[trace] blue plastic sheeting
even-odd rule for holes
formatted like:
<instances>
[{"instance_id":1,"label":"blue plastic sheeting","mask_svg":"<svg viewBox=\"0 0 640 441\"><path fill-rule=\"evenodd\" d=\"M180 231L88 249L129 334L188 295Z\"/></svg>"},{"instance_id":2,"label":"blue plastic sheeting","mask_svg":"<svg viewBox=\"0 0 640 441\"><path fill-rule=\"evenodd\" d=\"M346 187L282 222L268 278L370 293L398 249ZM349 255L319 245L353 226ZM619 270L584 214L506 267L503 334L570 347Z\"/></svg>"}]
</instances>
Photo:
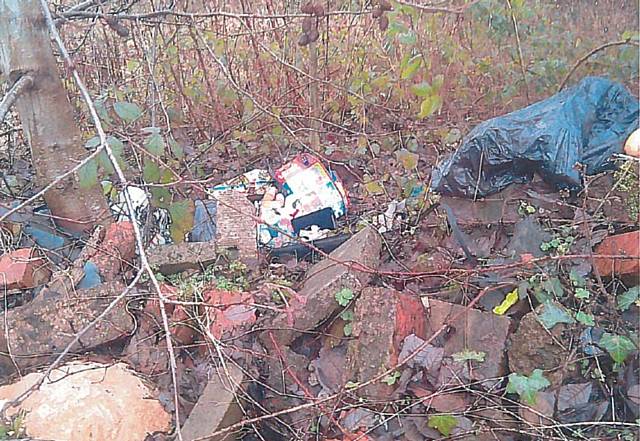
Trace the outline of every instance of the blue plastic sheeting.
<instances>
[{"instance_id":1,"label":"blue plastic sheeting","mask_svg":"<svg viewBox=\"0 0 640 441\"><path fill-rule=\"evenodd\" d=\"M611 156L622 151L625 140L639 126L639 102L623 85L598 77L587 77L574 87L515 112L486 121L475 127L465 138L459 149L433 171L432 188L441 194L468 197L482 197L501 191L510 184L530 182L536 172L546 181L560 188L578 190L582 188L581 171L577 164L581 164L587 174L595 174L613 168Z\"/></svg>"},{"instance_id":2,"label":"blue plastic sheeting","mask_svg":"<svg viewBox=\"0 0 640 441\"><path fill-rule=\"evenodd\" d=\"M213 200L196 200L195 203L194 224L190 234L190 240L193 242L206 242L215 240L216 233L217 201Z\"/></svg>"}]
</instances>

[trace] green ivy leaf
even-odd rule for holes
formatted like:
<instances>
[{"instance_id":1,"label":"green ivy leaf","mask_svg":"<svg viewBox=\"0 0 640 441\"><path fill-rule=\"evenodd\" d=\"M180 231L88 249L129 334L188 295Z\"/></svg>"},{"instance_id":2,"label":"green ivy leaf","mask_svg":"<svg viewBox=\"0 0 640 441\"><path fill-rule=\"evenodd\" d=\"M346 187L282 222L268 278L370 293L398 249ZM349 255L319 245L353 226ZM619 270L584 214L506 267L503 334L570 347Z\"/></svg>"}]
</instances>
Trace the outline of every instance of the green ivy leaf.
<instances>
[{"instance_id":1,"label":"green ivy leaf","mask_svg":"<svg viewBox=\"0 0 640 441\"><path fill-rule=\"evenodd\" d=\"M345 307L347 306L354 297L354 294L352 290L348 288L343 288L335 294L335 298L339 305Z\"/></svg>"},{"instance_id":2,"label":"green ivy leaf","mask_svg":"<svg viewBox=\"0 0 640 441\"><path fill-rule=\"evenodd\" d=\"M581 311L577 312L575 317L578 322L587 326L595 326L595 322L593 314L588 314Z\"/></svg>"},{"instance_id":3,"label":"green ivy leaf","mask_svg":"<svg viewBox=\"0 0 640 441\"><path fill-rule=\"evenodd\" d=\"M428 97L423 100L420 107L420 111L417 117L420 119L423 119L431 115L440 108L442 104L442 98L438 95L433 95Z\"/></svg>"},{"instance_id":4,"label":"green ivy leaf","mask_svg":"<svg viewBox=\"0 0 640 441\"><path fill-rule=\"evenodd\" d=\"M617 305L619 310L624 311L628 310L632 304L634 304L640 297L640 285L633 287L628 290L622 294L617 298Z\"/></svg>"},{"instance_id":5,"label":"green ivy leaf","mask_svg":"<svg viewBox=\"0 0 640 441\"><path fill-rule=\"evenodd\" d=\"M175 202L169 206L168 210L171 216L170 234L174 242L178 243L183 242L186 234L193 228L194 212L195 211L193 200L188 199L176 202Z\"/></svg>"},{"instance_id":6,"label":"green ivy leaf","mask_svg":"<svg viewBox=\"0 0 640 441\"><path fill-rule=\"evenodd\" d=\"M542 305L542 312L538 316L539 321L548 329L552 329L556 324L561 323L565 323L570 324L576 322L569 314L564 307L553 301L549 301Z\"/></svg>"},{"instance_id":7,"label":"green ivy leaf","mask_svg":"<svg viewBox=\"0 0 640 441\"><path fill-rule=\"evenodd\" d=\"M387 375L384 379L383 377L382 382L390 386L396 383L399 378L401 377L401 373L397 371L392 372L394 373Z\"/></svg>"},{"instance_id":8,"label":"green ivy leaf","mask_svg":"<svg viewBox=\"0 0 640 441\"><path fill-rule=\"evenodd\" d=\"M458 424L458 419L451 415L430 415L428 419L428 427L434 429L438 430L443 436L450 436L452 431L456 428Z\"/></svg>"},{"instance_id":9,"label":"green ivy leaf","mask_svg":"<svg viewBox=\"0 0 640 441\"><path fill-rule=\"evenodd\" d=\"M134 103L126 102L117 102L113 105L115 113L123 120L129 123L135 120L141 116L142 112L139 106Z\"/></svg>"},{"instance_id":10,"label":"green ivy leaf","mask_svg":"<svg viewBox=\"0 0 640 441\"><path fill-rule=\"evenodd\" d=\"M580 288L576 288L575 293L575 297L578 299L589 299L590 295L590 293L587 289L579 287Z\"/></svg>"},{"instance_id":11,"label":"green ivy leaf","mask_svg":"<svg viewBox=\"0 0 640 441\"><path fill-rule=\"evenodd\" d=\"M628 355L635 351L636 347L632 341L625 336L608 333L604 333L598 345L607 351L615 362L619 364L624 362Z\"/></svg>"},{"instance_id":12,"label":"green ivy leaf","mask_svg":"<svg viewBox=\"0 0 640 441\"><path fill-rule=\"evenodd\" d=\"M92 187L97 183L98 173L98 166L97 159L93 158L81 167L77 172L79 181L80 188L84 189L88 189Z\"/></svg>"},{"instance_id":13,"label":"green ivy leaf","mask_svg":"<svg viewBox=\"0 0 640 441\"><path fill-rule=\"evenodd\" d=\"M522 399L530 405L534 405L536 402L536 396L537 392L549 386L550 382L544 377L540 369L535 369L529 377L515 373L511 373L509 376L509 381L506 390L507 393L517 393L520 397Z\"/></svg>"}]
</instances>

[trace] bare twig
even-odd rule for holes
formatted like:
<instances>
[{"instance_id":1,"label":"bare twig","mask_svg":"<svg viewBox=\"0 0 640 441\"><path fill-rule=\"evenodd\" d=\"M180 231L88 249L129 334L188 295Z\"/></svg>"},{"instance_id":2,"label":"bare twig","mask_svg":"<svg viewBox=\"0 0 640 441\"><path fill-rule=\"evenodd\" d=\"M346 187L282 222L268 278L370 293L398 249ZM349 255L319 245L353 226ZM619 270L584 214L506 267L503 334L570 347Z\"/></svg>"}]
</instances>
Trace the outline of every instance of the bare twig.
<instances>
[{"instance_id":1,"label":"bare twig","mask_svg":"<svg viewBox=\"0 0 640 441\"><path fill-rule=\"evenodd\" d=\"M466 9L467 9L474 4L479 2L479 0L474 0L462 6L455 8L448 8L440 6L432 5L423 5L417 4L403 0L396 0L397 3L402 5L411 7L426 13L439 13L460 14L464 13Z\"/></svg>"},{"instance_id":2,"label":"bare twig","mask_svg":"<svg viewBox=\"0 0 640 441\"><path fill-rule=\"evenodd\" d=\"M0 103L0 122L3 121L6 114L17 99L21 94L33 85L33 77L28 74L23 75L13 84Z\"/></svg>"},{"instance_id":3,"label":"bare twig","mask_svg":"<svg viewBox=\"0 0 640 441\"><path fill-rule=\"evenodd\" d=\"M612 47L627 45L634 45L640 47L640 41L629 39L617 41L609 42L603 44L593 49L586 54L578 60L566 75L560 84L558 88L558 92L562 90L566 85L568 81L574 72L585 62L591 57L597 53L607 48Z\"/></svg>"},{"instance_id":4,"label":"bare twig","mask_svg":"<svg viewBox=\"0 0 640 441\"><path fill-rule=\"evenodd\" d=\"M527 100L527 104L530 104L530 94L528 82L526 76L526 72L523 55L521 42L518 27L517 20L510 0L506 0L510 13L514 30L517 47L518 58L522 76L522 79L525 86L525 91Z\"/></svg>"}]
</instances>

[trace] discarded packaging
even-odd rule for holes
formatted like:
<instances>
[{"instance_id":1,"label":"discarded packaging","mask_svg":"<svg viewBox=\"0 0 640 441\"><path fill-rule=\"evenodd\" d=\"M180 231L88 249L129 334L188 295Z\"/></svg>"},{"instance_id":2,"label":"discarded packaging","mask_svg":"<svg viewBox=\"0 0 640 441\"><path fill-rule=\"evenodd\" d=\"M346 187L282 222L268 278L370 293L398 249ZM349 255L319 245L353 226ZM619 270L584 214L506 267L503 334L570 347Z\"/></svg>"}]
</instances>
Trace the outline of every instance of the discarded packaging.
<instances>
[{"instance_id":1,"label":"discarded packaging","mask_svg":"<svg viewBox=\"0 0 640 441\"><path fill-rule=\"evenodd\" d=\"M325 168L317 157L304 153L297 156L275 172L275 179L280 189L280 193L276 187L267 188L260 205L260 216L265 224L258 225L258 244L273 248L282 246L290 241L289 235L304 237L308 240L316 240L327 236L331 230L335 228L335 220L346 214L348 206L348 200L346 192L339 177ZM317 225L315 232L304 234L303 230L310 229Z\"/></svg>"},{"instance_id":2,"label":"discarded packaging","mask_svg":"<svg viewBox=\"0 0 640 441\"><path fill-rule=\"evenodd\" d=\"M533 178L534 172L538 172L545 180L559 188L580 189L582 185L582 170L575 165L581 164L587 174L595 174L614 167L610 159L614 153L620 153L626 139L639 126L639 102L624 86L604 78L588 77L576 86L518 111L486 121L473 129L465 138L460 148L434 171L432 188L444 195L455 195L467 197L483 197L498 192L513 183L525 183Z\"/></svg>"}]
</instances>

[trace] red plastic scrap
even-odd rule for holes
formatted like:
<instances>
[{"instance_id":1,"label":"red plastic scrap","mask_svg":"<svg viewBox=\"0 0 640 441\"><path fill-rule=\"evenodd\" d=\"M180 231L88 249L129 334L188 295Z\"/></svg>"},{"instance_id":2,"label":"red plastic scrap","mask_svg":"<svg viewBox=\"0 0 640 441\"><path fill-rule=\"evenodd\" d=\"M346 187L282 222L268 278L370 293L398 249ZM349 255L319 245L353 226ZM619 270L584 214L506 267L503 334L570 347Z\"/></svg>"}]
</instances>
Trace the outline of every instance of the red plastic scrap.
<instances>
[{"instance_id":1,"label":"red plastic scrap","mask_svg":"<svg viewBox=\"0 0 640 441\"><path fill-rule=\"evenodd\" d=\"M211 334L218 339L222 338L225 333L232 334L240 328L251 326L256 320L256 308L252 306L255 302L251 293L235 292L216 289L212 289L204 294L204 301L208 304L207 311L212 323L210 327Z\"/></svg>"},{"instance_id":2,"label":"red plastic scrap","mask_svg":"<svg viewBox=\"0 0 640 441\"><path fill-rule=\"evenodd\" d=\"M34 248L23 248L4 254L0 259L0 286L4 289L23 289L32 288L44 284L49 280L51 273L47 260L43 258L39 251Z\"/></svg>"},{"instance_id":3,"label":"red plastic scrap","mask_svg":"<svg viewBox=\"0 0 640 441\"><path fill-rule=\"evenodd\" d=\"M602 243L597 246L595 252L599 256L594 257L595 264L595 268L601 276L620 275L640 275L640 230L637 231L606 237ZM600 256L614 256L629 256L634 258L599 257Z\"/></svg>"}]
</instances>

